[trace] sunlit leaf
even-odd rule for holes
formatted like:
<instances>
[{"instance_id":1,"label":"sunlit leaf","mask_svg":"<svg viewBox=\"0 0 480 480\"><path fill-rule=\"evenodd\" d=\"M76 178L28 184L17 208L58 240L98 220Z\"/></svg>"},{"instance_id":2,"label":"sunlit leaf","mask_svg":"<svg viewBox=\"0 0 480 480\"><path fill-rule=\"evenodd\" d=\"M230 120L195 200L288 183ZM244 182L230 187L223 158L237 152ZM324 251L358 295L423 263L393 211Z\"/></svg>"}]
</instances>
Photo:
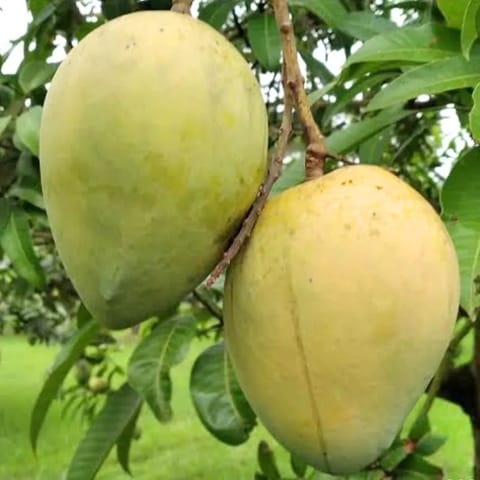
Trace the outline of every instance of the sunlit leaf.
<instances>
[{"instance_id":1,"label":"sunlit leaf","mask_svg":"<svg viewBox=\"0 0 480 480\"><path fill-rule=\"evenodd\" d=\"M216 29L220 30L227 20L227 19L235 5L240 0L214 0L204 5L202 4L199 11L199 18L209 24Z\"/></svg>"},{"instance_id":2,"label":"sunlit leaf","mask_svg":"<svg viewBox=\"0 0 480 480\"><path fill-rule=\"evenodd\" d=\"M469 117L469 127L473 137L478 142L480 142L480 82L475 88L472 98L473 98L473 106L470 112Z\"/></svg>"},{"instance_id":3,"label":"sunlit leaf","mask_svg":"<svg viewBox=\"0 0 480 480\"><path fill-rule=\"evenodd\" d=\"M446 18L448 25L454 28L460 29L462 25L465 13L469 0L437 0L437 4L443 15Z\"/></svg>"},{"instance_id":4,"label":"sunlit leaf","mask_svg":"<svg viewBox=\"0 0 480 480\"><path fill-rule=\"evenodd\" d=\"M86 322L80 330L63 346L49 370L40 392L36 399L31 415L30 422L30 439L33 451L36 451L38 436L49 409L52 402L57 396L60 388L68 373L82 353L84 349L97 334L99 330L99 326L94 320L90 319L90 321Z\"/></svg>"},{"instance_id":5,"label":"sunlit leaf","mask_svg":"<svg viewBox=\"0 0 480 480\"><path fill-rule=\"evenodd\" d=\"M247 32L248 38L255 56L261 65L268 70L276 70L280 67L281 47L281 42L280 33L274 15L270 13L258 13L250 18L247 23Z\"/></svg>"},{"instance_id":6,"label":"sunlit leaf","mask_svg":"<svg viewBox=\"0 0 480 480\"><path fill-rule=\"evenodd\" d=\"M50 64L40 60L31 60L30 62L24 63L20 69L18 76L18 82L24 93L28 93L50 81L56 70L58 65L54 64Z\"/></svg>"},{"instance_id":7,"label":"sunlit leaf","mask_svg":"<svg viewBox=\"0 0 480 480\"><path fill-rule=\"evenodd\" d=\"M42 112L42 107L38 106L34 106L20 115L16 121L16 133L22 144L26 146L34 155L38 156L39 152L39 134Z\"/></svg>"}]
</instances>

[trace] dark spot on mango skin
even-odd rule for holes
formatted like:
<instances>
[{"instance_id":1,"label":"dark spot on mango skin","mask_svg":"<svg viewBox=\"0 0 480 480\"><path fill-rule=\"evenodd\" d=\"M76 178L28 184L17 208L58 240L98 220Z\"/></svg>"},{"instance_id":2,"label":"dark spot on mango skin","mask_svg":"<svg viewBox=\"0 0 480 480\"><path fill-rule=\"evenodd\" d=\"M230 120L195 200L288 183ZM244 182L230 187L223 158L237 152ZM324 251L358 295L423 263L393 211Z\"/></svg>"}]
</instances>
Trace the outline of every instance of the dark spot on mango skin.
<instances>
[{"instance_id":1,"label":"dark spot on mango skin","mask_svg":"<svg viewBox=\"0 0 480 480\"><path fill-rule=\"evenodd\" d=\"M383 188L383 186L378 185L377 184L375 188L378 190L382 190Z\"/></svg>"}]
</instances>

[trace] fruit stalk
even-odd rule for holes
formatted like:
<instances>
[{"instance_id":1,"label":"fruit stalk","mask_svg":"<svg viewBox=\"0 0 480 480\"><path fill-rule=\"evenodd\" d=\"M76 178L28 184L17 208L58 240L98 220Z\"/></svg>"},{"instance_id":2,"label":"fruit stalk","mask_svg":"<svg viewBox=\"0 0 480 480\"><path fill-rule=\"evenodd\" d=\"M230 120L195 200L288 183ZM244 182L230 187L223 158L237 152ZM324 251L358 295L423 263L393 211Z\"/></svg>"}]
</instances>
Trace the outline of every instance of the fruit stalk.
<instances>
[{"instance_id":1,"label":"fruit stalk","mask_svg":"<svg viewBox=\"0 0 480 480\"><path fill-rule=\"evenodd\" d=\"M315 121L309 106L306 93L304 87L304 80L302 76L298 62L298 55L293 27L286 0L272 0L275 16L281 35L283 55L284 73L284 83L291 92L297 113L302 124L306 136L307 144L305 159L305 168L306 180L314 179L322 175L325 161L328 155L324 137Z\"/></svg>"},{"instance_id":2,"label":"fruit stalk","mask_svg":"<svg viewBox=\"0 0 480 480\"><path fill-rule=\"evenodd\" d=\"M184 14L191 14L190 9L193 2L193 0L172 0L172 5L171 9L172 11Z\"/></svg>"},{"instance_id":3,"label":"fruit stalk","mask_svg":"<svg viewBox=\"0 0 480 480\"><path fill-rule=\"evenodd\" d=\"M250 235L257 220L267 200L273 185L280 175L284 158L292 129L292 117L293 99L286 84L284 83L285 100L283 113L274 155L273 155L265 181L259 191L256 199L244 220L240 229L227 250L225 252L223 258L217 265L207 281L207 286L211 287L222 272L229 264L240 250L243 244Z\"/></svg>"}]
</instances>

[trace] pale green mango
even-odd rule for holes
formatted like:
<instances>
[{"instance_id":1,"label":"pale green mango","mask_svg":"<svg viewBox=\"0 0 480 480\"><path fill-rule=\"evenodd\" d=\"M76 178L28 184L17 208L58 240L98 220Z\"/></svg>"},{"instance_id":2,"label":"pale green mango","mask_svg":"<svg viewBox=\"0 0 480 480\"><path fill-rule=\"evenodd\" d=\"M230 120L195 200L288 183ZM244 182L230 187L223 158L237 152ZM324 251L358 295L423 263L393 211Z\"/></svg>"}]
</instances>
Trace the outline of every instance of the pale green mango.
<instances>
[{"instance_id":1,"label":"pale green mango","mask_svg":"<svg viewBox=\"0 0 480 480\"><path fill-rule=\"evenodd\" d=\"M457 258L450 238L438 215L416 191L387 171L375 166L351 166L286 191L269 200L248 243L231 265L227 274L224 305L226 343L239 381L249 401L261 420L279 442L318 469L328 473L347 474L360 470L376 460L393 441L407 415L435 372L448 345L454 326L459 304L459 275Z\"/></svg>"},{"instance_id":2,"label":"pale green mango","mask_svg":"<svg viewBox=\"0 0 480 480\"><path fill-rule=\"evenodd\" d=\"M265 175L267 163L267 115L258 83L245 60L223 36L207 25L186 15L169 12L140 12L120 17L93 31L71 51L56 73L46 99L40 134L40 151L43 194L56 245L67 272L85 305L97 319L110 328L123 328L169 310L207 275L218 261L253 201Z\"/></svg>"}]
</instances>

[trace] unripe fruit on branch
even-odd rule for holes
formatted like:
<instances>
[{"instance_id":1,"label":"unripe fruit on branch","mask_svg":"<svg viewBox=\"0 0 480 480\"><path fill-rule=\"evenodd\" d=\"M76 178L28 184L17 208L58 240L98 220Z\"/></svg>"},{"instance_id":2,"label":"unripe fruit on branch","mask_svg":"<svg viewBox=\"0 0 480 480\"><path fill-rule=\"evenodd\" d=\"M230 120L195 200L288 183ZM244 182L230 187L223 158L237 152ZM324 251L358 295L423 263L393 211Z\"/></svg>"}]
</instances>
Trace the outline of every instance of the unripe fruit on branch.
<instances>
[{"instance_id":1,"label":"unripe fruit on branch","mask_svg":"<svg viewBox=\"0 0 480 480\"><path fill-rule=\"evenodd\" d=\"M244 59L226 39L209 26L188 16L171 12L141 12L120 17L93 31L72 50L57 72L47 95L41 127L40 148L42 185L48 215L59 254L74 285L87 307L96 318L110 328L122 328L133 325L152 315L168 311L207 275L218 261L256 196L266 171L267 115L258 84Z\"/></svg>"},{"instance_id":2,"label":"unripe fruit on branch","mask_svg":"<svg viewBox=\"0 0 480 480\"><path fill-rule=\"evenodd\" d=\"M407 415L424 390L439 364L450 340L459 305L459 273L455 250L444 226L433 208L411 187L385 170L375 166L351 166L334 172L286 191L268 201L249 241L231 265L227 275L224 304L225 331L228 350L241 385L258 417L281 443L319 470L339 474L353 473L370 464L390 445Z\"/></svg>"}]
</instances>

